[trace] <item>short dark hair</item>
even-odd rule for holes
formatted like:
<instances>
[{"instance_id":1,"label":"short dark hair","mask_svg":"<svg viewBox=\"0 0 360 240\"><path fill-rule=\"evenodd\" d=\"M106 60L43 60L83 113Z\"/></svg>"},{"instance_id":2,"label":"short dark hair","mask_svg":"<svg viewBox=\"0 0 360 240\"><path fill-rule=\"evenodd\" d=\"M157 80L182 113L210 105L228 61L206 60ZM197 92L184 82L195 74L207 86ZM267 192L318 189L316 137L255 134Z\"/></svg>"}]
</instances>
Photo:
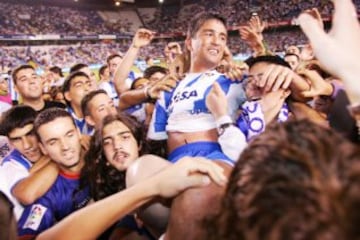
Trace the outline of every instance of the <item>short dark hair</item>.
<instances>
[{"instance_id":1,"label":"short dark hair","mask_svg":"<svg viewBox=\"0 0 360 240\"><path fill-rule=\"evenodd\" d=\"M79 77L85 77L89 79L89 76L87 74L80 71L79 71L71 73L69 76L68 75L64 82L62 89L63 94L64 93L69 91L70 90L71 82L74 78Z\"/></svg>"},{"instance_id":2,"label":"short dark hair","mask_svg":"<svg viewBox=\"0 0 360 240\"><path fill-rule=\"evenodd\" d=\"M169 71L165 68L160 66L151 66L147 68L146 68L144 72L143 77L148 79L154 74L158 72L165 74L169 73L167 72Z\"/></svg>"},{"instance_id":3,"label":"short dark hair","mask_svg":"<svg viewBox=\"0 0 360 240\"><path fill-rule=\"evenodd\" d=\"M113 54L110 54L112 55L108 56L106 61L109 66L110 61L115 58L118 57L123 58L123 56L117 53Z\"/></svg>"},{"instance_id":4,"label":"short dark hair","mask_svg":"<svg viewBox=\"0 0 360 240\"><path fill-rule=\"evenodd\" d=\"M38 133L38 129L43 125L53 121L58 118L70 118L75 127L76 127L76 125L73 118L72 117L69 112L68 112L64 109L56 107L52 108L50 108L43 111L38 114L34 122L34 128L35 134L40 142L41 140L41 139Z\"/></svg>"},{"instance_id":5,"label":"short dark hair","mask_svg":"<svg viewBox=\"0 0 360 240\"><path fill-rule=\"evenodd\" d=\"M0 135L9 136L10 132L17 128L22 128L29 124L33 124L35 119L37 115L37 113L32 107L25 105L19 105L11 108L2 115L0 123Z\"/></svg>"},{"instance_id":6,"label":"short dark hair","mask_svg":"<svg viewBox=\"0 0 360 240\"><path fill-rule=\"evenodd\" d=\"M33 69L35 72L35 68L32 66L28 64L24 64L26 65L21 65L17 67L12 71L12 75L11 75L14 83L16 86L17 82L17 75L21 70L28 69Z\"/></svg>"},{"instance_id":7,"label":"short dark hair","mask_svg":"<svg viewBox=\"0 0 360 240\"><path fill-rule=\"evenodd\" d=\"M148 82L148 79L143 77L139 77L137 78L133 81L131 85L130 90L135 90L135 86L137 82L143 79L146 79Z\"/></svg>"},{"instance_id":8,"label":"short dark hair","mask_svg":"<svg viewBox=\"0 0 360 240\"><path fill-rule=\"evenodd\" d=\"M57 66L54 66L52 67L48 70L56 74L57 74L61 77L63 77L62 69L61 68Z\"/></svg>"},{"instance_id":9,"label":"short dark hair","mask_svg":"<svg viewBox=\"0 0 360 240\"><path fill-rule=\"evenodd\" d=\"M88 106L89 102L96 96L100 94L106 94L107 96L107 92L106 91L102 89L100 89L92 91L85 95L81 101L81 110L84 117L90 115L90 112Z\"/></svg>"},{"instance_id":10,"label":"short dark hair","mask_svg":"<svg viewBox=\"0 0 360 240\"><path fill-rule=\"evenodd\" d=\"M289 68L291 68L289 64L282 58L276 55L264 55L266 56L251 57L246 60L245 61L245 62L249 67L250 68L257 63L261 62L265 62L280 65Z\"/></svg>"},{"instance_id":11,"label":"short dark hair","mask_svg":"<svg viewBox=\"0 0 360 240\"><path fill-rule=\"evenodd\" d=\"M87 64L80 63L73 65L70 69L70 73L76 72L85 67L89 67L88 66Z\"/></svg>"},{"instance_id":12,"label":"short dark hair","mask_svg":"<svg viewBox=\"0 0 360 240\"><path fill-rule=\"evenodd\" d=\"M214 217L215 226L208 226L209 232L208 239L272 239L285 240L299 239L316 240L331 236L329 239L359 239L359 233L355 218L359 219L358 207L360 203L359 189L360 185L360 155L359 148L348 141L333 130L324 128L307 120L290 121L280 124L270 124L264 133L254 138L241 155L232 171L219 215Z\"/></svg>"},{"instance_id":13,"label":"short dark hair","mask_svg":"<svg viewBox=\"0 0 360 240\"><path fill-rule=\"evenodd\" d=\"M225 27L226 28L227 26L225 18L224 18L218 14L209 12L205 12L197 15L190 21L188 26L187 37L191 37L193 38L204 23L209 20L217 20L222 23Z\"/></svg>"}]
</instances>

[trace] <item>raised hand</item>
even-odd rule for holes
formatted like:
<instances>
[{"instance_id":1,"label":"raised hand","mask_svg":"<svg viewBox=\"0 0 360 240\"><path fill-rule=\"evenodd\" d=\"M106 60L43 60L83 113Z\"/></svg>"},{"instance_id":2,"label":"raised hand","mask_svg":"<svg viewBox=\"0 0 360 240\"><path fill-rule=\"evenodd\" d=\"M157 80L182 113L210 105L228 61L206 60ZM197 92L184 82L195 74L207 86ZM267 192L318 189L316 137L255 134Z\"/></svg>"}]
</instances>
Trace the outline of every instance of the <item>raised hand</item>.
<instances>
[{"instance_id":1,"label":"raised hand","mask_svg":"<svg viewBox=\"0 0 360 240\"><path fill-rule=\"evenodd\" d=\"M267 23L263 21L261 21L260 17L257 15L253 15L250 19L248 23L249 27L255 31L256 33L261 34L267 26Z\"/></svg>"},{"instance_id":2,"label":"raised hand","mask_svg":"<svg viewBox=\"0 0 360 240\"><path fill-rule=\"evenodd\" d=\"M152 40L154 38L155 32L143 28L139 28L141 29L138 29L133 38L132 42L132 46L136 48L140 48L149 44Z\"/></svg>"},{"instance_id":3,"label":"raised hand","mask_svg":"<svg viewBox=\"0 0 360 240\"><path fill-rule=\"evenodd\" d=\"M324 67L330 72L344 81L348 92L351 96L352 101L360 101L360 90L358 82L360 63L358 59L360 55L360 48L359 44L360 40L360 28L355 7L351 0L333 0L335 7L335 12L333 18L333 23L331 31L327 34L319 25L317 20L313 16L306 12L302 13L299 17L298 20L302 29L309 39L316 56Z\"/></svg>"}]
</instances>

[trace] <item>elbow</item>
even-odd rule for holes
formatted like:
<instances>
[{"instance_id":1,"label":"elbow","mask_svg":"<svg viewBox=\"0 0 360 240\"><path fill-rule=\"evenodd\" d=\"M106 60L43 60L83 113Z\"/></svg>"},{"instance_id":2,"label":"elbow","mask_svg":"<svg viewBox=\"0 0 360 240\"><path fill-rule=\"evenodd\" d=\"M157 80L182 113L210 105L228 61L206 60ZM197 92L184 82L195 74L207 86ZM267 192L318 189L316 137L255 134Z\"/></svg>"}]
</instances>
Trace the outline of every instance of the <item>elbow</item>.
<instances>
[{"instance_id":1,"label":"elbow","mask_svg":"<svg viewBox=\"0 0 360 240\"><path fill-rule=\"evenodd\" d=\"M34 203L37 199L37 197L35 193L28 191L22 191L19 193L17 193L16 191L13 193L16 199L23 205L30 205Z\"/></svg>"}]
</instances>

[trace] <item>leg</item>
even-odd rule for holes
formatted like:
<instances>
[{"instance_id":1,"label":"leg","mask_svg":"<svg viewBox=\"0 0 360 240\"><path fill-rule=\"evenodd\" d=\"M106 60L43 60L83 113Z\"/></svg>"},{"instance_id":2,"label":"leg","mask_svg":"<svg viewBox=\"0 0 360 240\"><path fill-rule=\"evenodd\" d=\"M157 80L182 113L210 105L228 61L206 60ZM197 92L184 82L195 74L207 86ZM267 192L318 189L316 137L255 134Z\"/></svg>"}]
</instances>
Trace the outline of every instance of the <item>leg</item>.
<instances>
[{"instance_id":1,"label":"leg","mask_svg":"<svg viewBox=\"0 0 360 240\"><path fill-rule=\"evenodd\" d=\"M192 240L193 239L206 239L206 230L204 226L204 220L210 215L217 214L220 208L221 200L225 190L226 189L213 183L206 187L189 189L188 189L174 199L172 203L170 217L165 239L171 240L182 239ZM232 169L229 165L223 162L216 161L220 166L224 168L226 175L229 175Z\"/></svg>"},{"instance_id":2,"label":"leg","mask_svg":"<svg viewBox=\"0 0 360 240\"><path fill-rule=\"evenodd\" d=\"M126 183L127 187L134 185L139 182L144 180L160 171L170 165L171 163L161 158L154 155L144 155L135 161L128 169L126 173ZM138 209L138 214L139 218L143 221L145 226L157 237L158 237L165 232L168 221L170 209L162 204L158 202L153 202Z\"/></svg>"}]
</instances>

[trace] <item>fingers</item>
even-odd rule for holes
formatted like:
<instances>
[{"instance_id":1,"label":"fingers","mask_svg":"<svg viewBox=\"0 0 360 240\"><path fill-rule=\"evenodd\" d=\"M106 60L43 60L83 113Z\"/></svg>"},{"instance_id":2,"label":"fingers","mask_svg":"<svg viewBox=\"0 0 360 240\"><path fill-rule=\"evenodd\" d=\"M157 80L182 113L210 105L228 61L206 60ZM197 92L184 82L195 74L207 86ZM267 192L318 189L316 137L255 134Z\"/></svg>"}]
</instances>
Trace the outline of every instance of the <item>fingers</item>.
<instances>
[{"instance_id":1,"label":"fingers","mask_svg":"<svg viewBox=\"0 0 360 240\"><path fill-rule=\"evenodd\" d=\"M337 30L340 30L346 28L352 28L354 27L359 28L359 25L357 17L356 9L352 1L350 0L332 0L333 4L334 2L335 9L333 23L333 28Z\"/></svg>"},{"instance_id":2,"label":"fingers","mask_svg":"<svg viewBox=\"0 0 360 240\"><path fill-rule=\"evenodd\" d=\"M224 95L224 93L220 86L218 82L214 82L212 89L213 92L217 94L215 95Z\"/></svg>"},{"instance_id":3,"label":"fingers","mask_svg":"<svg viewBox=\"0 0 360 240\"><path fill-rule=\"evenodd\" d=\"M320 27L318 23L313 17L306 13L302 13L299 17L298 20L301 28L312 44L314 48L324 47L327 45L323 45L330 40L324 30Z\"/></svg>"},{"instance_id":4,"label":"fingers","mask_svg":"<svg viewBox=\"0 0 360 240\"><path fill-rule=\"evenodd\" d=\"M282 66L278 66L273 64L269 66L260 79L257 84L260 88L264 88L266 92L271 91L276 91L281 88L283 89L287 89L291 83L293 78L293 74L292 70Z\"/></svg>"},{"instance_id":5,"label":"fingers","mask_svg":"<svg viewBox=\"0 0 360 240\"><path fill-rule=\"evenodd\" d=\"M224 174L224 172L223 168L218 165L210 160L203 158L198 158L187 158L180 160L185 162L187 169L187 174L189 177L189 183L194 184L206 185L210 183L210 179L214 182L220 186L225 186L227 182L227 178ZM202 174L202 177L197 176L199 173Z\"/></svg>"}]
</instances>

